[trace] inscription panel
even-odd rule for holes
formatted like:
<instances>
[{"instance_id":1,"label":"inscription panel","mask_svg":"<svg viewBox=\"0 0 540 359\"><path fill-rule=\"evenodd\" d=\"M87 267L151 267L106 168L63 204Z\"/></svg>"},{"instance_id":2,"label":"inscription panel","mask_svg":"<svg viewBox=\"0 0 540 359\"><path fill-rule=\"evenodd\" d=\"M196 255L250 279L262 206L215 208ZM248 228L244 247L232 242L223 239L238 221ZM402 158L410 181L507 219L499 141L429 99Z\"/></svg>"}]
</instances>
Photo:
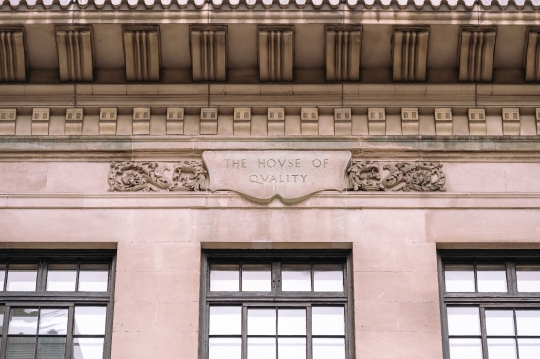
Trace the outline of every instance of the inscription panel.
<instances>
[{"instance_id":1,"label":"inscription panel","mask_svg":"<svg viewBox=\"0 0 540 359\"><path fill-rule=\"evenodd\" d=\"M222 190L229 190L237 192L256 202L265 203L271 202L273 198L279 198L285 203L296 203L319 191L328 190L343 191L347 186L345 179L345 172L352 156L350 151L225 151L205 151L202 156L208 170L210 180L209 189L213 191Z\"/></svg>"}]
</instances>

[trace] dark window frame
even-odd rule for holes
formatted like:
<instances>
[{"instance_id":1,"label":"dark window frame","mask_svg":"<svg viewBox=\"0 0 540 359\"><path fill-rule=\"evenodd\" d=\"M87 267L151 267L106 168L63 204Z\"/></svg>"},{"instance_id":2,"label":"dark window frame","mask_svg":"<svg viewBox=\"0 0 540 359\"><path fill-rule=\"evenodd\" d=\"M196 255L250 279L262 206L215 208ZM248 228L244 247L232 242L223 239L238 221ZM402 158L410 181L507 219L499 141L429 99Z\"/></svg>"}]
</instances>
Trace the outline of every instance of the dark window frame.
<instances>
[{"instance_id":1,"label":"dark window frame","mask_svg":"<svg viewBox=\"0 0 540 359\"><path fill-rule=\"evenodd\" d=\"M269 308L303 306L331 306L339 303L344 306L345 316L345 351L346 359L355 359L354 326L353 271L351 250L248 250L208 249L202 251L201 258L199 343L198 359L208 359L209 325L209 305L229 305L234 304L242 306L242 312L247 307ZM277 290L281 285L279 276L281 266L283 264L330 264L343 263L344 289L342 293L330 292L283 292ZM267 264L272 263L271 270L272 292L210 292L210 264ZM245 341L247 335L246 320L243 320L241 336L242 336L242 359L247 359L247 345ZM307 359L311 354L311 333L306 332L306 349ZM305 318L310 321L310 311L308 311ZM312 291L313 289L313 265L312 267Z\"/></svg>"},{"instance_id":2,"label":"dark window frame","mask_svg":"<svg viewBox=\"0 0 540 359\"><path fill-rule=\"evenodd\" d=\"M540 309L540 292L517 292L516 265L540 265L540 250L535 249L529 250L459 250L441 249L437 251L439 294L441 317L441 330L443 349L443 359L450 359L450 353L447 311L447 306L478 306L480 318L480 336L466 336L481 338L483 359L488 359L485 308L514 310L514 326L515 324L515 309ZM477 264L504 264L506 267L507 293L493 292L446 292L444 264L474 264L475 287L477 288L476 271ZM517 332L512 336L503 336L507 338L517 338Z\"/></svg>"},{"instance_id":3,"label":"dark window frame","mask_svg":"<svg viewBox=\"0 0 540 359\"><path fill-rule=\"evenodd\" d=\"M3 328L1 335L0 359L6 359L9 318L11 308L68 308L68 325L66 339L65 359L71 359L71 339L78 337L104 337L103 359L110 359L111 354L112 329L114 305L114 290L116 270L116 250L39 250L13 249L13 250L0 250L0 264L38 264L38 269L36 281L36 291L29 291L21 292L5 290L8 278L8 270L5 276L3 286L4 290L0 291L0 306L4 306L4 315ZM80 291L68 292L46 291L47 269L49 264L72 264L77 263L77 283L78 285L80 264L109 264L109 272L107 292L88 292ZM104 336L82 335L75 335L72 331L75 306L97 306L107 306L106 314L105 331ZM8 335L14 337L20 335ZM47 335L40 335L41 338Z\"/></svg>"}]
</instances>

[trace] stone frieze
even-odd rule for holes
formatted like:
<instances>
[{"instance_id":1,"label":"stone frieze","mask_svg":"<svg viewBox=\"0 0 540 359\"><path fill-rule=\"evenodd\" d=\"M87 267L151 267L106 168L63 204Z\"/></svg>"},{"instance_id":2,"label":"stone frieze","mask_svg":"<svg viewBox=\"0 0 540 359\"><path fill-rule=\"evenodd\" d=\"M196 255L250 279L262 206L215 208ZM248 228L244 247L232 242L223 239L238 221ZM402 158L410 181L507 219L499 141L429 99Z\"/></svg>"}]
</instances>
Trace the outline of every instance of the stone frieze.
<instances>
[{"instance_id":1,"label":"stone frieze","mask_svg":"<svg viewBox=\"0 0 540 359\"><path fill-rule=\"evenodd\" d=\"M210 180L207 165L203 160L184 160L172 164L160 162L112 162L108 178L109 192L191 191L220 190L232 190L245 195L252 200L263 200L267 202L276 196L284 200L291 199L304 199L311 194L322 190L355 191L371 192L375 191L430 192L445 192L446 175L442 169L443 163L419 162L386 162L380 165L377 161L363 160L350 160L345 171L339 166L324 168L328 164L332 164L331 160L304 159L300 153L296 152L298 158L283 160L283 169L276 165L281 163L279 156L274 159L270 157L263 160L251 159L254 164L251 171L246 164L245 154L226 153L233 159L214 158L218 153L208 153L206 157L214 169L212 173L214 177ZM324 178L335 178L327 184ZM306 170L300 167L306 161ZM216 167L223 161L223 168ZM257 155L263 155L250 152L250 156ZM327 152L334 157L337 153ZM336 171L343 173L336 177ZM314 175L315 179L305 180ZM231 155L240 155L238 159ZM254 171L262 172L256 175Z\"/></svg>"},{"instance_id":2,"label":"stone frieze","mask_svg":"<svg viewBox=\"0 0 540 359\"><path fill-rule=\"evenodd\" d=\"M347 175L349 182L349 186L348 190L355 191L384 191L388 190L397 191L405 191L428 192L445 191L446 176L442 169L443 165L441 162L437 163L421 162L398 162L391 164L385 164L382 168L376 161L360 161L352 160L347 170ZM388 173L383 175L383 169Z\"/></svg>"},{"instance_id":3,"label":"stone frieze","mask_svg":"<svg viewBox=\"0 0 540 359\"><path fill-rule=\"evenodd\" d=\"M110 171L108 176L109 192L132 192L143 191L147 192L164 190L173 191L200 191L206 189L207 176L207 172L204 168L202 161L196 160L186 160L174 164L172 168L168 165L163 163L153 162L111 162ZM165 176L165 172L170 172L171 168L172 169L172 177Z\"/></svg>"}]
</instances>

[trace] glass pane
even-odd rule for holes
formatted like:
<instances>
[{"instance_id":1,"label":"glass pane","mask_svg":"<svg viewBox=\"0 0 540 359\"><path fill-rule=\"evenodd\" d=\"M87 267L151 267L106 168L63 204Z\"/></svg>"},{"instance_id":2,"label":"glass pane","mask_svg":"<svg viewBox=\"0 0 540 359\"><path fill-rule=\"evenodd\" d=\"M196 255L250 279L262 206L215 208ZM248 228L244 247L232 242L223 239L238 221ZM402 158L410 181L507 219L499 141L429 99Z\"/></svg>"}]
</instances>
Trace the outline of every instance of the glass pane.
<instances>
[{"instance_id":1,"label":"glass pane","mask_svg":"<svg viewBox=\"0 0 540 359\"><path fill-rule=\"evenodd\" d=\"M450 359L483 359L482 350L481 339L473 339L449 338L450 355Z\"/></svg>"},{"instance_id":2,"label":"glass pane","mask_svg":"<svg viewBox=\"0 0 540 359\"><path fill-rule=\"evenodd\" d=\"M3 330L4 317L5 307L1 306L0 306L0 334Z\"/></svg>"},{"instance_id":3,"label":"glass pane","mask_svg":"<svg viewBox=\"0 0 540 359\"><path fill-rule=\"evenodd\" d=\"M238 306L234 307L218 306L210 306L210 318L209 335L241 335L241 326L242 318L241 312L242 308Z\"/></svg>"},{"instance_id":4,"label":"glass pane","mask_svg":"<svg viewBox=\"0 0 540 359\"><path fill-rule=\"evenodd\" d=\"M248 352L247 359L276 359L276 342L275 338L248 338Z\"/></svg>"},{"instance_id":5,"label":"glass pane","mask_svg":"<svg viewBox=\"0 0 540 359\"><path fill-rule=\"evenodd\" d=\"M278 309L278 335L306 335L306 309Z\"/></svg>"},{"instance_id":6,"label":"glass pane","mask_svg":"<svg viewBox=\"0 0 540 359\"><path fill-rule=\"evenodd\" d=\"M486 310L485 313L486 318L487 336L514 336L514 325L513 310Z\"/></svg>"},{"instance_id":7,"label":"glass pane","mask_svg":"<svg viewBox=\"0 0 540 359\"><path fill-rule=\"evenodd\" d=\"M5 274L6 274L5 269L5 265L0 265L0 291L2 291L4 290Z\"/></svg>"},{"instance_id":8,"label":"glass pane","mask_svg":"<svg viewBox=\"0 0 540 359\"><path fill-rule=\"evenodd\" d=\"M343 292L343 265L314 265L314 291L331 292Z\"/></svg>"},{"instance_id":9,"label":"glass pane","mask_svg":"<svg viewBox=\"0 0 540 359\"><path fill-rule=\"evenodd\" d=\"M35 335L37 331L38 317L39 309L15 308L11 309L8 334L13 335Z\"/></svg>"},{"instance_id":10,"label":"glass pane","mask_svg":"<svg viewBox=\"0 0 540 359\"><path fill-rule=\"evenodd\" d=\"M80 266L78 291L101 292L106 292L108 289L108 285L109 269L108 265L94 264L85 264Z\"/></svg>"},{"instance_id":11,"label":"glass pane","mask_svg":"<svg viewBox=\"0 0 540 359\"><path fill-rule=\"evenodd\" d=\"M310 265L282 265L282 291L311 291L311 269Z\"/></svg>"},{"instance_id":12,"label":"glass pane","mask_svg":"<svg viewBox=\"0 0 540 359\"><path fill-rule=\"evenodd\" d=\"M540 358L540 339L518 339L518 343L519 359L536 359Z\"/></svg>"},{"instance_id":13,"label":"glass pane","mask_svg":"<svg viewBox=\"0 0 540 359\"><path fill-rule=\"evenodd\" d=\"M527 266L517 265L516 267L517 285L518 292L540 292L540 266Z\"/></svg>"},{"instance_id":14,"label":"glass pane","mask_svg":"<svg viewBox=\"0 0 540 359\"><path fill-rule=\"evenodd\" d=\"M64 359L66 342L66 337L38 337L37 355L36 359Z\"/></svg>"},{"instance_id":15,"label":"glass pane","mask_svg":"<svg viewBox=\"0 0 540 359\"><path fill-rule=\"evenodd\" d=\"M276 309L248 309L248 322L247 335L276 335Z\"/></svg>"},{"instance_id":16,"label":"glass pane","mask_svg":"<svg viewBox=\"0 0 540 359\"><path fill-rule=\"evenodd\" d=\"M345 359L345 340L341 338L313 338L313 359Z\"/></svg>"},{"instance_id":17,"label":"glass pane","mask_svg":"<svg viewBox=\"0 0 540 359\"><path fill-rule=\"evenodd\" d=\"M518 336L540 336L540 311L536 310L516 310L516 320L517 332Z\"/></svg>"},{"instance_id":18,"label":"glass pane","mask_svg":"<svg viewBox=\"0 0 540 359\"><path fill-rule=\"evenodd\" d=\"M67 333L68 309L41 309L40 317L39 330L39 335L66 335Z\"/></svg>"},{"instance_id":19,"label":"glass pane","mask_svg":"<svg viewBox=\"0 0 540 359\"><path fill-rule=\"evenodd\" d=\"M210 270L210 291L239 291L239 265L211 265Z\"/></svg>"},{"instance_id":20,"label":"glass pane","mask_svg":"<svg viewBox=\"0 0 540 359\"><path fill-rule=\"evenodd\" d=\"M488 346L488 353L489 359L517 359L516 352L516 348L515 339L498 339L492 338L487 340Z\"/></svg>"},{"instance_id":21,"label":"glass pane","mask_svg":"<svg viewBox=\"0 0 540 359\"><path fill-rule=\"evenodd\" d=\"M445 284L446 292L475 292L474 271L473 265L445 265Z\"/></svg>"},{"instance_id":22,"label":"glass pane","mask_svg":"<svg viewBox=\"0 0 540 359\"><path fill-rule=\"evenodd\" d=\"M106 311L106 307L94 307L79 306L75 307L74 334L79 335L105 335Z\"/></svg>"},{"instance_id":23,"label":"glass pane","mask_svg":"<svg viewBox=\"0 0 540 359\"><path fill-rule=\"evenodd\" d=\"M271 291L271 265L242 265L242 291Z\"/></svg>"},{"instance_id":24,"label":"glass pane","mask_svg":"<svg viewBox=\"0 0 540 359\"><path fill-rule=\"evenodd\" d=\"M35 337L8 337L7 346L6 359L30 359L34 358L35 353L36 339Z\"/></svg>"},{"instance_id":25,"label":"glass pane","mask_svg":"<svg viewBox=\"0 0 540 359\"><path fill-rule=\"evenodd\" d=\"M104 338L76 338L73 340L72 355L72 359L103 359Z\"/></svg>"},{"instance_id":26,"label":"glass pane","mask_svg":"<svg viewBox=\"0 0 540 359\"><path fill-rule=\"evenodd\" d=\"M75 291L76 287L77 265L49 265L47 275L47 291Z\"/></svg>"},{"instance_id":27,"label":"glass pane","mask_svg":"<svg viewBox=\"0 0 540 359\"><path fill-rule=\"evenodd\" d=\"M344 335L344 307L312 307L312 335Z\"/></svg>"},{"instance_id":28,"label":"glass pane","mask_svg":"<svg viewBox=\"0 0 540 359\"><path fill-rule=\"evenodd\" d=\"M506 271L504 265L478 265L477 270L478 292L507 292L507 288Z\"/></svg>"},{"instance_id":29,"label":"glass pane","mask_svg":"<svg viewBox=\"0 0 540 359\"><path fill-rule=\"evenodd\" d=\"M479 307L447 307L448 325L449 335L480 335Z\"/></svg>"},{"instance_id":30,"label":"glass pane","mask_svg":"<svg viewBox=\"0 0 540 359\"><path fill-rule=\"evenodd\" d=\"M241 359L241 338L209 338L209 359Z\"/></svg>"},{"instance_id":31,"label":"glass pane","mask_svg":"<svg viewBox=\"0 0 540 359\"><path fill-rule=\"evenodd\" d=\"M36 289L37 269L37 265L10 265L8 275L6 290L9 291L35 291Z\"/></svg>"},{"instance_id":32,"label":"glass pane","mask_svg":"<svg viewBox=\"0 0 540 359\"><path fill-rule=\"evenodd\" d=\"M278 338L278 359L306 359L306 338Z\"/></svg>"}]
</instances>

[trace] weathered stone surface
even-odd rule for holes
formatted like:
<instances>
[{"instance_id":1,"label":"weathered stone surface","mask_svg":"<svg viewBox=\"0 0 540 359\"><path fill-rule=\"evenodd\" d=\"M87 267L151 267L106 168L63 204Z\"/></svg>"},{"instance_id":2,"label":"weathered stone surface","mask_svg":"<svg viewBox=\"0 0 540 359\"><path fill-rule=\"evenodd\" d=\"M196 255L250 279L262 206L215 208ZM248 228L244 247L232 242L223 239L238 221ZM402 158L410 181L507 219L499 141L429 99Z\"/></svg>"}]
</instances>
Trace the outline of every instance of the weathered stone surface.
<instances>
[{"instance_id":1,"label":"weathered stone surface","mask_svg":"<svg viewBox=\"0 0 540 359\"><path fill-rule=\"evenodd\" d=\"M343 190L346 186L344 180L345 171L352 154L348 151L242 151L208 151L203 153L203 158L209 171L210 179L210 189L214 191L219 190L231 190L242 194L255 201L266 203L271 202L273 198L278 197L284 202L291 203L300 201L317 192L324 190Z\"/></svg>"},{"instance_id":2,"label":"weathered stone surface","mask_svg":"<svg viewBox=\"0 0 540 359\"><path fill-rule=\"evenodd\" d=\"M447 210L427 210L426 215L426 230L428 242L440 243L465 242L474 243L511 242L540 242L540 210L491 210L487 209L477 210L467 210L449 209Z\"/></svg>"},{"instance_id":3,"label":"weathered stone surface","mask_svg":"<svg viewBox=\"0 0 540 359\"><path fill-rule=\"evenodd\" d=\"M266 210L262 209L224 211L217 209L197 209L191 211L192 221L192 240L199 242L251 242L255 241L262 242L362 242L362 210L355 210L350 212L346 210L326 210L314 209L305 211L272 209Z\"/></svg>"},{"instance_id":4,"label":"weathered stone surface","mask_svg":"<svg viewBox=\"0 0 540 359\"><path fill-rule=\"evenodd\" d=\"M67 163L50 163L47 178L47 192L52 193L103 193L107 191L107 184L104 178L103 173L107 172L110 167L108 163L92 162L88 163L80 162L71 162Z\"/></svg>"},{"instance_id":5,"label":"weathered stone surface","mask_svg":"<svg viewBox=\"0 0 540 359\"><path fill-rule=\"evenodd\" d=\"M0 193L17 193L40 192L44 192L47 185L47 178L49 165L46 163L24 163L6 162L4 163L0 163Z\"/></svg>"}]
</instances>

